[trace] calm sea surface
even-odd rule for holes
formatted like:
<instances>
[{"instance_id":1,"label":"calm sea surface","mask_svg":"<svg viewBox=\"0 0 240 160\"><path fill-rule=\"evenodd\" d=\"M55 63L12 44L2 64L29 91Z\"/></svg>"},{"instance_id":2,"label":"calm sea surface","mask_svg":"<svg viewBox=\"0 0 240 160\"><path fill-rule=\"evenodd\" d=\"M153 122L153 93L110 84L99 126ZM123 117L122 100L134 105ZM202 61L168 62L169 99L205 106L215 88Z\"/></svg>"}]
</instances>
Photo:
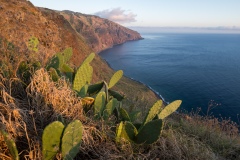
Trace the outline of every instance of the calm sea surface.
<instances>
[{"instance_id":1,"label":"calm sea surface","mask_svg":"<svg viewBox=\"0 0 240 160\"><path fill-rule=\"evenodd\" d=\"M113 47L100 53L100 56L106 60L114 70L122 69L125 75L141 82L149 86L165 99L166 103L179 99L183 100L183 104L181 105L181 109L185 109L189 111L195 110L199 107L203 108L201 112L205 115L210 102L214 100L214 103L219 105L211 111L215 116L230 117L232 120L237 121L237 114L240 114L240 34L165 34L155 33L157 34L142 34L143 40L129 42L119 45Z\"/></svg>"}]
</instances>

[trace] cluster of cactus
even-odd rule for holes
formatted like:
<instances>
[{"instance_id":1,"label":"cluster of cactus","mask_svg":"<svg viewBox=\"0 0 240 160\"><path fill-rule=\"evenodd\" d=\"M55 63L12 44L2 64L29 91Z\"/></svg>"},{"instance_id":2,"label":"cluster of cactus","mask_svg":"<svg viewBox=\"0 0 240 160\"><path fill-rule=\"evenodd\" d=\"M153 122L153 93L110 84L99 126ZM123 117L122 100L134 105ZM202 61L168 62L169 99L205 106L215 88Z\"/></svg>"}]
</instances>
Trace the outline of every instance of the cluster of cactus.
<instances>
[{"instance_id":1,"label":"cluster of cactus","mask_svg":"<svg viewBox=\"0 0 240 160\"><path fill-rule=\"evenodd\" d=\"M116 142L120 143L122 138L134 143L139 144L151 144L157 141L160 137L164 122L163 123L164 118L165 118L177 110L181 104L182 100L177 100L169 104L164 108L162 108L162 100L159 100L151 107L142 124L136 124L132 123L130 117L125 109L121 108L120 109L120 114L124 121L121 122L118 126L116 130Z\"/></svg>"},{"instance_id":2,"label":"cluster of cactus","mask_svg":"<svg viewBox=\"0 0 240 160\"><path fill-rule=\"evenodd\" d=\"M0 134L4 137L4 140L6 143L11 155L11 158L15 160L19 160L18 150L17 149L16 145L14 141L11 137L10 134L6 133L4 130L0 130Z\"/></svg>"},{"instance_id":3,"label":"cluster of cactus","mask_svg":"<svg viewBox=\"0 0 240 160\"><path fill-rule=\"evenodd\" d=\"M60 52L53 56L47 65L46 68L50 73L51 77L52 77L53 81L57 81L59 78L59 76L64 75L71 81L72 81L74 69L70 67L67 63L71 58L72 56L72 48L68 48L61 52Z\"/></svg>"},{"instance_id":4,"label":"cluster of cactus","mask_svg":"<svg viewBox=\"0 0 240 160\"><path fill-rule=\"evenodd\" d=\"M42 139L42 149L43 159L46 160L50 160L55 158L56 154L60 152L62 156L62 159L67 160L73 159L77 154L79 151L82 138L83 128L82 124L79 120L75 120L70 123L65 127L61 122L57 121L53 122L46 127L43 132Z\"/></svg>"},{"instance_id":5,"label":"cluster of cactus","mask_svg":"<svg viewBox=\"0 0 240 160\"><path fill-rule=\"evenodd\" d=\"M113 76L111 78L108 85L104 80L102 83L104 85L105 91L102 91L97 94L94 104L94 113L95 117L99 118L103 117L105 120L109 118L110 114L111 116L112 114L115 109L117 110L117 108L116 107L121 104L121 101L124 97L122 95L115 91L111 90L112 87L120 80L123 75L123 71L122 70L118 70L120 71L115 72ZM111 94L114 92L116 94ZM122 99L118 98L121 97L122 97ZM108 95L110 94L111 96Z\"/></svg>"}]
</instances>

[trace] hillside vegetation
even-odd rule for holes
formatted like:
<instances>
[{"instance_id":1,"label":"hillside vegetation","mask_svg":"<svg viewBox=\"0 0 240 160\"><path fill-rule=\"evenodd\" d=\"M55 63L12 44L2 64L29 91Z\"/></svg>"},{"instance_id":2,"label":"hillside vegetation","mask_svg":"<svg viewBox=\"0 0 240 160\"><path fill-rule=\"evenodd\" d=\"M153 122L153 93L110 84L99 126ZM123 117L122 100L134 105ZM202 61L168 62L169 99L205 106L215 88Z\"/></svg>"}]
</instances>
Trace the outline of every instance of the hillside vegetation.
<instances>
[{"instance_id":1,"label":"hillside vegetation","mask_svg":"<svg viewBox=\"0 0 240 160\"><path fill-rule=\"evenodd\" d=\"M114 73L109 81L103 81L93 84L92 81L93 68L91 64L95 56L95 53L90 54L78 68L74 68L68 63L72 55L72 49L70 48L58 53L51 58L46 65L41 64L37 59L31 60L24 59L19 63L17 57L10 57L14 50L13 45L9 42L1 40L1 44L8 47L1 56L0 67L0 112L0 157L3 159L154 159L158 158L165 159L239 159L240 153L240 143L239 132L236 124L228 120L221 120L211 117L202 117L196 114L178 114L173 112L181 105L181 100L174 101L165 107L160 99L144 114L135 108L130 108L122 104L124 96L117 91L113 89L116 84L122 77L123 73L121 70ZM39 40L37 38L31 37L28 42L28 51L33 55L37 53ZM16 69L11 67L16 65Z\"/></svg>"},{"instance_id":2,"label":"hillside vegetation","mask_svg":"<svg viewBox=\"0 0 240 160\"><path fill-rule=\"evenodd\" d=\"M208 116L202 117L196 112L187 113L175 112L181 104L181 100L176 100L168 105L164 104L152 91L142 84L131 80L123 76L123 71L113 71L108 66L97 54L92 53L93 49L87 39L78 30L77 26L73 27L73 20L81 21L83 15L74 12L68 21L63 12L58 12L46 9L38 9L25 0L0 0L0 17L0 142L0 159L82 159L197 159L201 160L218 159L240 159L240 141L238 125L227 119L219 119ZM94 37L101 36L96 33ZM91 32L96 29L91 28Z\"/></svg>"}]
</instances>

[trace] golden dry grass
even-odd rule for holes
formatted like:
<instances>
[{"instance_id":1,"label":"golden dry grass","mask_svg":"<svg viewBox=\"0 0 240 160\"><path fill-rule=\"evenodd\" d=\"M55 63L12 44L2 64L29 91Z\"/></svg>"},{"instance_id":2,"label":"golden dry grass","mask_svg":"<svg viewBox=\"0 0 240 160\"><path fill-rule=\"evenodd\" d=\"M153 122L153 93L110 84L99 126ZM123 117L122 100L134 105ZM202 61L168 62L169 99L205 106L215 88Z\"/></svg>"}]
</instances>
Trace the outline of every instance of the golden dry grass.
<instances>
[{"instance_id":1,"label":"golden dry grass","mask_svg":"<svg viewBox=\"0 0 240 160\"><path fill-rule=\"evenodd\" d=\"M57 120L64 120L64 125L73 120L78 119L83 123L84 127L82 142L78 155L75 159L167 159L197 159L201 160L220 159L238 159L240 154L238 126L230 121L198 116L197 114L176 114L167 119L165 125L162 135L158 141L151 145L136 145L123 140L121 144L115 143L115 136L116 120L114 116L110 117L109 121L95 120L93 115L84 113L82 107L81 100L71 88L71 85L62 78L57 82L53 82L45 69L42 68L34 73L28 86L22 83L20 79L16 78L5 78L0 74L0 128L6 131L16 143L21 159L42 159L41 144L41 138L44 128L50 123ZM10 153L2 136L0 136L0 159L11 159ZM61 154L59 153L56 158L61 160Z\"/></svg>"}]
</instances>

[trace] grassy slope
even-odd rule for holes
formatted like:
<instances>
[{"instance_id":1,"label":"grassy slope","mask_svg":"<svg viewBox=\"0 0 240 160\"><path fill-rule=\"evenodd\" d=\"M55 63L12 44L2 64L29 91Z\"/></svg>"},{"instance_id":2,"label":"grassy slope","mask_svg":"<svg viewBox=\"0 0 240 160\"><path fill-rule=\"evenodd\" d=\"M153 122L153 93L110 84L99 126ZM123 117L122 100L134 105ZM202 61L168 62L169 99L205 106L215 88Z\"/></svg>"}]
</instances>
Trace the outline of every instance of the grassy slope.
<instances>
[{"instance_id":1,"label":"grassy slope","mask_svg":"<svg viewBox=\"0 0 240 160\"><path fill-rule=\"evenodd\" d=\"M62 116L69 122L74 119L78 119L82 121L84 125L84 131L82 144L77 158L88 159L157 159L155 158L165 159L240 159L240 146L239 133L236 124L226 120L220 121L210 117L201 117L195 114L185 114L173 115L166 120L164 130L160 139L154 145L136 145L125 142L121 145L116 144L114 140L115 134L113 129L116 125L112 116L109 123L102 121L95 121L91 115L87 116L83 113L81 104L75 94L66 82L62 80L57 83L53 83L44 69L41 69L34 74L28 86L25 86L15 74L7 78L0 74L0 128L6 130L15 141L21 158L26 157L30 159L42 159L41 146L41 137L44 127L51 122ZM1 16L0 27L2 28L4 24L8 24L1 33L1 36L13 41L16 46L17 41L24 42L30 35L34 33L41 38L40 53L49 53L49 58L54 52L54 48L58 51L62 50L57 48L72 46L74 54L79 54L78 48L85 53L72 61L74 65L79 64L86 56L90 50L84 43L82 38L74 36L74 30L61 33L54 26L62 24L62 28L69 29L69 24L60 17L55 17L54 13L41 17L41 13L30 5L26 5L24 1L10 1L11 5L7 6L9 1L1 0L3 8L0 12L4 15L6 10L26 12L23 6L32 13L30 17L24 16L28 24L20 23L18 19L8 19L8 15L4 21ZM128 98L124 104L127 109L132 101L135 106L134 109L144 111L155 101L156 96L141 84L129 80L125 77L116 87L117 90L125 94ZM97 55L92 64L94 67L94 81L103 80L108 81L113 72L104 61L101 60ZM17 51L9 53L1 46L0 59L2 60L8 55L19 53L14 60L8 61L9 68L15 70L17 66L16 61L29 52L21 52ZM56 29L53 40L40 36L45 30L44 24L39 20L48 17L52 17L48 24L50 29ZM0 159L11 159L9 151L2 136L0 136ZM13 31L11 27L18 24L19 29L26 27L26 32L21 33ZM10 31L15 39L8 37ZM53 47L44 47L44 42ZM38 22L32 20L38 15ZM37 31L30 31L34 26ZM78 46L79 42L84 46ZM120 89L125 88L125 90Z\"/></svg>"}]
</instances>

